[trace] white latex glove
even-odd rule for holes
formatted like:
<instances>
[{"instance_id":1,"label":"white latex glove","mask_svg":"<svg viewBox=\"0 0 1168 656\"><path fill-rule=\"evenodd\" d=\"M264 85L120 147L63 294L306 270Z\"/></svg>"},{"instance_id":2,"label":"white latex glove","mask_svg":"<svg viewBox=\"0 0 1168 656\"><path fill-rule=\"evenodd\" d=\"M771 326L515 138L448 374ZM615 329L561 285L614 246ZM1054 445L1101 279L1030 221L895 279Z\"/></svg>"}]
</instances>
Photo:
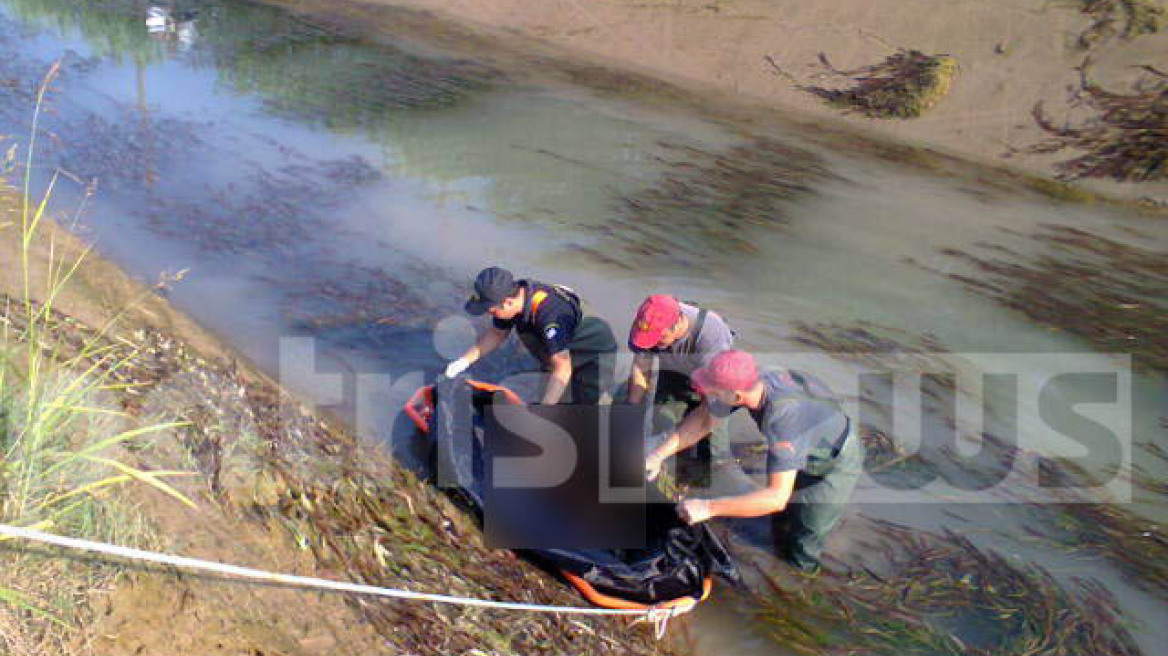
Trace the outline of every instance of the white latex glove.
<instances>
[{"instance_id":1,"label":"white latex glove","mask_svg":"<svg viewBox=\"0 0 1168 656\"><path fill-rule=\"evenodd\" d=\"M663 465L663 459L657 457L655 452L647 456L645 465L647 481L652 482L659 476Z\"/></svg>"},{"instance_id":2,"label":"white latex glove","mask_svg":"<svg viewBox=\"0 0 1168 656\"><path fill-rule=\"evenodd\" d=\"M654 481L660 474L663 464L666 459L658 456L658 450L668 439L670 435L670 431L664 431L647 437L645 443L645 447L649 454L646 459L646 477L649 482Z\"/></svg>"},{"instance_id":3,"label":"white latex glove","mask_svg":"<svg viewBox=\"0 0 1168 656\"><path fill-rule=\"evenodd\" d=\"M712 517L712 512L709 501L704 499L687 499L678 504L678 513L681 518L689 524L696 524L707 520Z\"/></svg>"},{"instance_id":4,"label":"white latex glove","mask_svg":"<svg viewBox=\"0 0 1168 656\"><path fill-rule=\"evenodd\" d=\"M448 378L455 378L469 367L471 363L465 358L459 358L449 363L445 370L444 375Z\"/></svg>"}]
</instances>

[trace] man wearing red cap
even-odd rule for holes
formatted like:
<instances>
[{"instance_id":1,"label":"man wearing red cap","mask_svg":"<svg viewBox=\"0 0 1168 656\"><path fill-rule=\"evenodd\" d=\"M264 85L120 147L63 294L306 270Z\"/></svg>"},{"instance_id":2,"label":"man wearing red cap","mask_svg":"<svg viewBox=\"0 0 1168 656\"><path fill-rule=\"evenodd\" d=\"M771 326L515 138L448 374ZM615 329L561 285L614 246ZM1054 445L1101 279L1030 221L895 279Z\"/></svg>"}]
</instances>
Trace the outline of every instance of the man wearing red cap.
<instances>
[{"instance_id":1,"label":"man wearing red cap","mask_svg":"<svg viewBox=\"0 0 1168 656\"><path fill-rule=\"evenodd\" d=\"M676 426L684 417L701 408L701 397L692 386L690 378L693 372L706 364L717 354L732 347L735 334L717 313L681 302L669 295L652 295L645 299L639 308L630 331L629 348L635 355L628 382L628 402L640 404L649 388L653 362L658 361L658 375L654 403ZM702 454L692 454L699 460L704 460L708 470L709 441L698 445L705 448ZM708 479L708 471L703 475L696 478ZM693 481L703 487L702 480Z\"/></svg>"},{"instance_id":2,"label":"man wearing red cap","mask_svg":"<svg viewBox=\"0 0 1168 656\"><path fill-rule=\"evenodd\" d=\"M691 413L665 442L647 457L646 468L650 480L656 478L665 459L701 440L721 420L739 408L747 408L767 443L767 486L739 496L710 499L686 499L679 504L679 513L692 524L716 517L756 517L782 512L776 523L778 547L787 561L802 571L817 572L826 536L838 521L861 472L865 449L851 428L851 422L824 384L805 374L793 371L759 372L753 358L743 351L731 350L720 353L692 376L705 398L704 411Z\"/></svg>"}]
</instances>

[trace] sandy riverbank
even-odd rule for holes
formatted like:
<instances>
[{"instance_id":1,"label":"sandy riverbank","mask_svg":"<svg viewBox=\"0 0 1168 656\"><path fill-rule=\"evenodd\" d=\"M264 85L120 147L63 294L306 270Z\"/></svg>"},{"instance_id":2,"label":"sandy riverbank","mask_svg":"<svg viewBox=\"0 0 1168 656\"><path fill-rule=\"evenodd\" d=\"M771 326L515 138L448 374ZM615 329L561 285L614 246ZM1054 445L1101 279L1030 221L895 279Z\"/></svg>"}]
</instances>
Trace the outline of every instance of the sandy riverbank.
<instances>
[{"instance_id":1,"label":"sandy riverbank","mask_svg":"<svg viewBox=\"0 0 1168 656\"><path fill-rule=\"evenodd\" d=\"M357 0L327 9L334 16L351 12L376 21L374 13L360 14L361 7L392 6L421 10L506 41L657 78L729 106L750 105L773 108L786 115L827 121L904 143L929 148L993 166L1009 166L1040 176L1053 177L1056 164L1078 154L1074 151L1051 154L1024 152L1045 138L1031 113L1038 102L1056 122L1083 119L1091 113L1070 107L1070 91L1079 85L1078 67L1090 56L1092 78L1111 91L1124 92L1145 72L1138 66L1168 62L1168 34L1164 30L1130 39L1117 35L1096 40L1087 50L1077 44L1095 21L1073 3L1026 3L1013 0L938 3L925 0L673 0L668 2L547 0L535 3L518 0ZM849 69L877 63L901 48L954 56L960 69L949 96L923 117L907 120L874 119L833 109L799 85L838 86L848 81L827 73L821 54L836 68ZM1124 198L1168 201L1168 182L1118 183L1107 180L1085 180L1081 183L1096 191ZM277 4L323 11L316 0L269 0Z\"/></svg>"}]
</instances>

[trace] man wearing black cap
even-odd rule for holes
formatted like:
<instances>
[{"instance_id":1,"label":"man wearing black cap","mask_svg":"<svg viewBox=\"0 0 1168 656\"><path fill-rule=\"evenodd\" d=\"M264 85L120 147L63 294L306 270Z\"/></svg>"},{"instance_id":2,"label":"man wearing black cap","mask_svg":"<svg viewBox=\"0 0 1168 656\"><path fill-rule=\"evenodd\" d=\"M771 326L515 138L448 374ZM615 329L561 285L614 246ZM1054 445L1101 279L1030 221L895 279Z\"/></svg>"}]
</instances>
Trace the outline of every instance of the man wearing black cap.
<instances>
[{"instance_id":1,"label":"man wearing black cap","mask_svg":"<svg viewBox=\"0 0 1168 656\"><path fill-rule=\"evenodd\" d=\"M570 385L572 401L577 404L595 404L599 402L602 390L611 386L612 358L618 348L610 327L600 318L583 316L579 297L567 287L545 284L532 280L515 280L510 271L497 267L490 267L480 272L474 283L474 292L465 305L466 311L473 315L490 314L493 320L491 326L463 356L449 364L445 372L448 377L457 376L477 360L498 348L514 328L519 339L550 375L542 399L543 404L557 404Z\"/></svg>"}]
</instances>

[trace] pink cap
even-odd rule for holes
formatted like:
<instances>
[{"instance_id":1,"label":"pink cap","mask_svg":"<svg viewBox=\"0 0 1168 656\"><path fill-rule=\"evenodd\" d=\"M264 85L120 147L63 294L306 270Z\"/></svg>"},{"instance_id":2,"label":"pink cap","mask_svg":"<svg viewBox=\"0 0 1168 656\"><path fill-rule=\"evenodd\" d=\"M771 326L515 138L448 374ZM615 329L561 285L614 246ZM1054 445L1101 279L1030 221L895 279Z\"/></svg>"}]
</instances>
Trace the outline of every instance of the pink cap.
<instances>
[{"instance_id":1,"label":"pink cap","mask_svg":"<svg viewBox=\"0 0 1168 656\"><path fill-rule=\"evenodd\" d=\"M652 295L645 299L638 310L630 332L629 342L632 346L639 349L650 349L657 345L665 331L676 323L680 315L680 309L678 301L670 295Z\"/></svg>"},{"instance_id":2,"label":"pink cap","mask_svg":"<svg viewBox=\"0 0 1168 656\"><path fill-rule=\"evenodd\" d=\"M753 357L749 354L740 350L727 350L716 355L706 366L694 371L691 377L693 382L700 388L733 391L747 391L759 380L759 373Z\"/></svg>"}]
</instances>

